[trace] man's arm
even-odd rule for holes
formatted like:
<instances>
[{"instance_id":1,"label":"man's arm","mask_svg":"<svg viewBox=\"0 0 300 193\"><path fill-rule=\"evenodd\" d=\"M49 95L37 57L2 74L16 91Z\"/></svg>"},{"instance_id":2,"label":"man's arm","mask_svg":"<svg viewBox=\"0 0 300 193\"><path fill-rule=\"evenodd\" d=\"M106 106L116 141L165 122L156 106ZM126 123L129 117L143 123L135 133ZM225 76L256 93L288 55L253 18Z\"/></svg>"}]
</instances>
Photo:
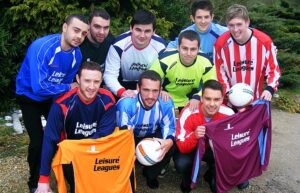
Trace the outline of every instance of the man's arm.
<instances>
[{"instance_id":1,"label":"man's arm","mask_svg":"<svg viewBox=\"0 0 300 193\"><path fill-rule=\"evenodd\" d=\"M126 90L125 89L120 83L118 80L119 75L120 71L121 60L120 56L122 51L119 47L112 45L111 45L106 58L105 65L105 70L104 75L103 77L106 85L109 89L114 94L119 97L121 97L122 93Z\"/></svg>"},{"instance_id":2,"label":"man's arm","mask_svg":"<svg viewBox=\"0 0 300 193\"><path fill-rule=\"evenodd\" d=\"M267 86L263 92L260 98L270 101L271 101L273 95L276 91L279 83L279 79L281 75L280 76L280 71L278 63L276 56L276 47L270 40L270 44L269 42L266 47L267 51L266 58L268 62L266 68L267 82Z\"/></svg>"},{"instance_id":3,"label":"man's arm","mask_svg":"<svg viewBox=\"0 0 300 193\"><path fill-rule=\"evenodd\" d=\"M117 126L120 127L120 128L124 126L128 126L129 129L133 129L134 127L133 123L131 122L132 114L131 109L133 104L134 106L137 105L130 102L134 100L133 99L127 98L123 98L118 101L116 107L117 105Z\"/></svg>"},{"instance_id":4,"label":"man's arm","mask_svg":"<svg viewBox=\"0 0 300 193\"><path fill-rule=\"evenodd\" d=\"M194 124L191 117L192 113L189 109L189 108L187 105L182 111L177 122L176 131L176 143L178 148L181 153L188 153L192 152L197 145L198 141L194 132L197 126L195 125Z\"/></svg>"},{"instance_id":5,"label":"man's arm","mask_svg":"<svg viewBox=\"0 0 300 193\"><path fill-rule=\"evenodd\" d=\"M40 173L40 177L39 182L42 183L49 183L49 178L51 167L52 160L57 150L57 145L60 140L61 132L63 131L64 125L64 116L62 111L60 107L55 102L51 107L47 121L47 124L44 133L42 151L41 160Z\"/></svg>"}]
</instances>

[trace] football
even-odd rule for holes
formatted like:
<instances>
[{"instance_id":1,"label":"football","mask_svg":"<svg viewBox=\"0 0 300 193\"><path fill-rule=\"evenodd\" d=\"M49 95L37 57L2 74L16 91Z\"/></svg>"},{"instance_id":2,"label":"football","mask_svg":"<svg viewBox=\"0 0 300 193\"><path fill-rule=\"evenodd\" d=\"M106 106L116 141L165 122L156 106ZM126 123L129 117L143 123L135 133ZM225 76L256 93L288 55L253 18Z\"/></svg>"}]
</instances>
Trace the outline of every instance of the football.
<instances>
[{"instance_id":1,"label":"football","mask_svg":"<svg viewBox=\"0 0 300 193\"><path fill-rule=\"evenodd\" d=\"M138 160L142 165L149 166L153 165L157 163L163 159L161 158L160 160L159 157L160 153L161 155L161 150L156 151L160 146L160 142L157 141L157 140L150 138L144 138L144 139L140 141L136 147L136 156Z\"/></svg>"},{"instance_id":2,"label":"football","mask_svg":"<svg viewBox=\"0 0 300 193\"><path fill-rule=\"evenodd\" d=\"M231 88L228 93L228 97L229 101L233 106L238 107L243 107L248 105L253 101L254 95L252 88L247 84L245 83L238 83L231 87Z\"/></svg>"}]
</instances>

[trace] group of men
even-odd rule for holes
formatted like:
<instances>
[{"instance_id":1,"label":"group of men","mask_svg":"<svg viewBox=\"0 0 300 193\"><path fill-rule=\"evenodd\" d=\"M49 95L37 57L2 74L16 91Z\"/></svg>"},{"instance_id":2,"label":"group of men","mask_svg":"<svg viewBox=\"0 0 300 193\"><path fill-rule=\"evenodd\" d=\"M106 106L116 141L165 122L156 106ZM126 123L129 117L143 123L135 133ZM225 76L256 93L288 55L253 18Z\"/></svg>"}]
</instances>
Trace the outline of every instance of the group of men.
<instances>
[{"instance_id":1,"label":"group of men","mask_svg":"<svg viewBox=\"0 0 300 193\"><path fill-rule=\"evenodd\" d=\"M226 117L232 114L223 103L227 91L236 83L244 82L250 85L255 93L255 99L261 98L270 101L277 88L280 72L276 57L276 48L266 34L249 27L250 20L246 7L235 4L229 7L226 14L226 28L212 22L214 16L212 4L209 0L202 0L193 2L191 19L195 23L183 30L176 39L167 45L164 39L155 34L156 24L155 17L150 11L140 10L135 13L130 25L130 30L115 38L109 31L110 23L110 15L104 10L93 10L88 21L82 16L75 14L68 16L63 25L61 34L49 35L36 40L29 47L16 81L16 93L23 115L25 126L30 138L28 157L30 176L28 184L30 192L45 193L50 192L49 179L51 162L57 149L57 145L61 140L61 132L68 139L100 138L112 134L116 126L121 127L126 126L133 131L136 145L143 138L152 137L160 142L163 160L152 166L144 166L143 171L149 187L154 189L159 187L158 176L173 156L176 170L182 175L181 192L190 192L192 167L199 139L204 138L206 133L203 124ZM215 193L215 172L213 152L208 146L203 159L210 167L204 176L210 185L211 189ZM64 171L71 188L71 192L75 192L71 166L65 166ZM47 124L44 131L41 122L41 115L47 117ZM181 111L177 124L174 111L175 107ZM246 188L249 183L239 184L239 188ZM264 78L267 77L267 84L264 89ZM82 125L86 126L83 130Z\"/></svg>"}]
</instances>

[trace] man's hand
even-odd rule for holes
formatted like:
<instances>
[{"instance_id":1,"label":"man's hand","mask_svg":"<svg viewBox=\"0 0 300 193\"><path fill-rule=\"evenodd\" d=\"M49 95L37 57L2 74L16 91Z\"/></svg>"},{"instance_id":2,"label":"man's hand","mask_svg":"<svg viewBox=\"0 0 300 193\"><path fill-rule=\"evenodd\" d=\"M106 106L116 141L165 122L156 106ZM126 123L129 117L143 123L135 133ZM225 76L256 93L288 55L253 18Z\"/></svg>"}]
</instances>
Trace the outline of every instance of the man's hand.
<instances>
[{"instance_id":1,"label":"man's hand","mask_svg":"<svg viewBox=\"0 0 300 193\"><path fill-rule=\"evenodd\" d=\"M70 84L71 89L72 89L79 86L77 82L74 82Z\"/></svg>"},{"instance_id":2,"label":"man's hand","mask_svg":"<svg viewBox=\"0 0 300 193\"><path fill-rule=\"evenodd\" d=\"M160 94L160 96L164 102L167 102L171 97L168 92L164 91L161 91Z\"/></svg>"},{"instance_id":3,"label":"man's hand","mask_svg":"<svg viewBox=\"0 0 300 193\"><path fill-rule=\"evenodd\" d=\"M196 110L197 110L197 109L199 105L200 101L196 99L191 99L189 102L189 110L192 112Z\"/></svg>"},{"instance_id":4,"label":"man's hand","mask_svg":"<svg viewBox=\"0 0 300 193\"><path fill-rule=\"evenodd\" d=\"M34 192L37 193L48 193L53 191L51 189L49 183L38 183L38 186L36 191Z\"/></svg>"},{"instance_id":5,"label":"man's hand","mask_svg":"<svg viewBox=\"0 0 300 193\"><path fill-rule=\"evenodd\" d=\"M173 145L173 140L169 139L165 139L153 138L158 141L159 141L161 145L156 151L162 150L160 151L162 151L161 154L158 159L161 160L163 159L166 153L168 153L168 152Z\"/></svg>"},{"instance_id":6,"label":"man's hand","mask_svg":"<svg viewBox=\"0 0 300 193\"><path fill-rule=\"evenodd\" d=\"M272 97L272 95L268 90L264 90L261 96L260 95L260 99L265 99L263 100L271 101Z\"/></svg>"},{"instance_id":7,"label":"man's hand","mask_svg":"<svg viewBox=\"0 0 300 193\"><path fill-rule=\"evenodd\" d=\"M194 132L197 139L202 138L200 137L204 137L206 129L206 127L204 126L198 126L195 130Z\"/></svg>"},{"instance_id":8,"label":"man's hand","mask_svg":"<svg viewBox=\"0 0 300 193\"><path fill-rule=\"evenodd\" d=\"M137 91L129 89L125 91L124 91L121 96L122 97L132 98L136 97L137 93Z\"/></svg>"}]
</instances>

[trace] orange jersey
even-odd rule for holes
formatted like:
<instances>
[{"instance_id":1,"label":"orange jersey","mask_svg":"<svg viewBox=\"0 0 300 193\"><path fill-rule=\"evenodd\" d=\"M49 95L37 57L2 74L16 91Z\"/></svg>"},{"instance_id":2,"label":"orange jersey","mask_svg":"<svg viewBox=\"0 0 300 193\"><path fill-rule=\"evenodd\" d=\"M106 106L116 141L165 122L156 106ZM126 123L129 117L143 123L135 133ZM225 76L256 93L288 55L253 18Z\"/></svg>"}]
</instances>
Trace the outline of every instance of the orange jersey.
<instances>
[{"instance_id":1,"label":"orange jersey","mask_svg":"<svg viewBox=\"0 0 300 193\"><path fill-rule=\"evenodd\" d=\"M63 140L60 144L57 152L52 163L52 168L55 174L57 180L59 193L66 193L67 191L63 173L62 164L68 164L72 163L74 171L75 191L77 193L129 193L134 192L135 187L131 187L130 180L130 175L134 167L135 157L134 139L132 133L127 130L118 131L118 130L112 134L103 138L95 139L69 140Z\"/></svg>"}]
</instances>

